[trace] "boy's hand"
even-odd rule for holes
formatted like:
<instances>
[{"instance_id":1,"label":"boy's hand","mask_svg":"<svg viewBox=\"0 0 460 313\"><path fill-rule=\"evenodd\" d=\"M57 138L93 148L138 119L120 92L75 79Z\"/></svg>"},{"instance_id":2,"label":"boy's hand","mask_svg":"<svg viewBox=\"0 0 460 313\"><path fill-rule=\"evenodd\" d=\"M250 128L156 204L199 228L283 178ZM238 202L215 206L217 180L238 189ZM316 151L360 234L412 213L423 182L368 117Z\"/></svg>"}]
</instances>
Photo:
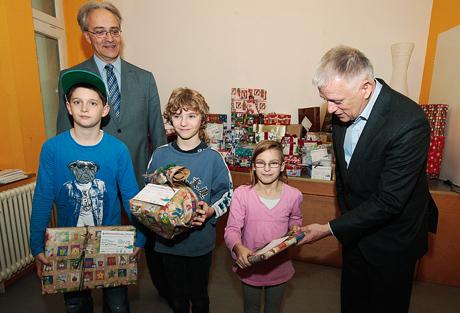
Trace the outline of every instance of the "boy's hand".
<instances>
[{"instance_id":1,"label":"boy's hand","mask_svg":"<svg viewBox=\"0 0 460 313\"><path fill-rule=\"evenodd\" d=\"M46 265L51 265L51 264L47 258L45 256L43 252L35 256L36 267L37 271L37 275L40 279L42 278L43 266Z\"/></svg>"},{"instance_id":2,"label":"boy's hand","mask_svg":"<svg viewBox=\"0 0 460 313\"><path fill-rule=\"evenodd\" d=\"M253 251L249 249L240 243L238 243L233 247L233 251L236 255L237 259L236 258L236 263L239 267L243 269L252 265L249 261L248 257L253 254Z\"/></svg>"},{"instance_id":3,"label":"boy's hand","mask_svg":"<svg viewBox=\"0 0 460 313\"><path fill-rule=\"evenodd\" d=\"M137 261L139 261L141 256L142 256L142 252L143 248L141 247L134 247L134 257L135 257Z\"/></svg>"},{"instance_id":4,"label":"boy's hand","mask_svg":"<svg viewBox=\"0 0 460 313\"><path fill-rule=\"evenodd\" d=\"M197 204L197 208L196 211L197 215L193 218L192 225L197 227L202 226L207 219L214 215L215 212L213 207L210 207L207 203L203 201L199 201Z\"/></svg>"}]
</instances>

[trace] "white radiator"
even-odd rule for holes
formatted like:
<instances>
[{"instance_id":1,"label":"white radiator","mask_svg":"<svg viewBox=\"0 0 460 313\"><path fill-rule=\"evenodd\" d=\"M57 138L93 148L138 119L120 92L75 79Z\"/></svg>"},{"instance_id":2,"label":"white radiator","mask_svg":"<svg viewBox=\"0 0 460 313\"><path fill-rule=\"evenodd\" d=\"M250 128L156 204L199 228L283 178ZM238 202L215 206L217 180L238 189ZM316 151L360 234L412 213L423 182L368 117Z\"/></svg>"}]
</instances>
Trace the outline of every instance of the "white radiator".
<instances>
[{"instance_id":1,"label":"white radiator","mask_svg":"<svg viewBox=\"0 0 460 313\"><path fill-rule=\"evenodd\" d=\"M29 183L29 184L6 191L0 192L0 284L13 276L14 274L34 261L33 257L30 250L29 240L30 228L30 218L32 207L32 200L36 183Z\"/></svg>"}]
</instances>

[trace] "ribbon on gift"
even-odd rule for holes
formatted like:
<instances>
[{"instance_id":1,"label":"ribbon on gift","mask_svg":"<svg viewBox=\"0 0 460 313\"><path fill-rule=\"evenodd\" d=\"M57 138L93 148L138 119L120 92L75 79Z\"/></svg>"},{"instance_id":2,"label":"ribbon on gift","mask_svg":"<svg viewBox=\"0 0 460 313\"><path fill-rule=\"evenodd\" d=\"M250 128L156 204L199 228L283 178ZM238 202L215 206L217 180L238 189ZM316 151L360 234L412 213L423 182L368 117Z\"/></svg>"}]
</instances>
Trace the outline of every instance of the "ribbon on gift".
<instances>
[{"instance_id":1,"label":"ribbon on gift","mask_svg":"<svg viewBox=\"0 0 460 313\"><path fill-rule=\"evenodd\" d=\"M281 142L283 147L283 154L286 155L299 155L298 139L295 134L291 136L284 136Z\"/></svg>"}]
</instances>

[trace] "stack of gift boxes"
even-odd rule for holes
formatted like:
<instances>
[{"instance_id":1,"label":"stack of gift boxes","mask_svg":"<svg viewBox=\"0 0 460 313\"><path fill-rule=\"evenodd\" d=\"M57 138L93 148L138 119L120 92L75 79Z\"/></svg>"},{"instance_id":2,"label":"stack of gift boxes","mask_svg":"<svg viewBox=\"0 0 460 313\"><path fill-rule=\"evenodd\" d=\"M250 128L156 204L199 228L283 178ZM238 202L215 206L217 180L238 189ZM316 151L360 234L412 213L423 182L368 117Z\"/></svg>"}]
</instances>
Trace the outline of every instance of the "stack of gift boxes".
<instances>
[{"instance_id":1,"label":"stack of gift boxes","mask_svg":"<svg viewBox=\"0 0 460 313\"><path fill-rule=\"evenodd\" d=\"M440 170L443 154L445 138L445 133L447 118L448 104L429 104L427 105L421 105L421 107L424 111L429 121L431 130L430 137L430 143L428 155L427 166L427 174L429 178L439 178Z\"/></svg>"},{"instance_id":2,"label":"stack of gift boxes","mask_svg":"<svg viewBox=\"0 0 460 313\"><path fill-rule=\"evenodd\" d=\"M332 180L332 152L330 136L320 133L307 133L307 137L301 138L303 127L298 124L291 124L291 114L266 113L267 103L267 91L262 89L238 88L232 88L231 95L231 110L230 123L227 124L226 114L209 114L208 119L207 133L210 140L210 145L221 152L231 170L249 172L251 167L251 158L256 144L263 140L274 140L282 143L287 172L288 176L312 175L316 179Z\"/></svg>"}]
</instances>

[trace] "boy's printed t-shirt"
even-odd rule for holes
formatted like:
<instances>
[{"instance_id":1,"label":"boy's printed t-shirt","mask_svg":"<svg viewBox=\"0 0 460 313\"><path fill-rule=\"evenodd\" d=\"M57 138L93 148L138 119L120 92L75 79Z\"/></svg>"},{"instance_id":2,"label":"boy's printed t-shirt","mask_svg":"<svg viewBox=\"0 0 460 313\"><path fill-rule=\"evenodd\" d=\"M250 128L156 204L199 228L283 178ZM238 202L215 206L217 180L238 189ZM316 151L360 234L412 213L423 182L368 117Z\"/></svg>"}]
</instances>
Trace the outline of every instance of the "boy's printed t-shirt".
<instances>
[{"instance_id":1,"label":"boy's printed t-shirt","mask_svg":"<svg viewBox=\"0 0 460 313\"><path fill-rule=\"evenodd\" d=\"M83 146L78 144L70 134L69 130L46 141L42 148L31 217L31 247L33 255L43 252L45 231L50 219L53 200L56 204L58 218L57 227L92 226L109 226L121 224L120 202L118 196L118 187L122 198L123 204L130 218L129 200L136 195L139 189L136 181L130 156L126 146L120 141L105 132L100 142L92 146ZM136 238L136 246L143 246L145 239L142 233L138 231Z\"/></svg>"},{"instance_id":2,"label":"boy's printed t-shirt","mask_svg":"<svg viewBox=\"0 0 460 313\"><path fill-rule=\"evenodd\" d=\"M213 250L215 246L215 225L221 215L226 213L230 205L232 193L232 182L230 173L222 157L219 152L209 147L203 141L192 153L179 151L175 142L157 148L153 154L148 167L147 173L152 173L157 169L172 164L179 166L184 166L190 170L190 174L187 180L199 199L204 201L215 209L215 215L207 220L203 226L199 227L194 227L190 230L172 239L165 239L159 236L156 237L155 247L155 251L163 253L192 257L206 254Z\"/></svg>"}]
</instances>

